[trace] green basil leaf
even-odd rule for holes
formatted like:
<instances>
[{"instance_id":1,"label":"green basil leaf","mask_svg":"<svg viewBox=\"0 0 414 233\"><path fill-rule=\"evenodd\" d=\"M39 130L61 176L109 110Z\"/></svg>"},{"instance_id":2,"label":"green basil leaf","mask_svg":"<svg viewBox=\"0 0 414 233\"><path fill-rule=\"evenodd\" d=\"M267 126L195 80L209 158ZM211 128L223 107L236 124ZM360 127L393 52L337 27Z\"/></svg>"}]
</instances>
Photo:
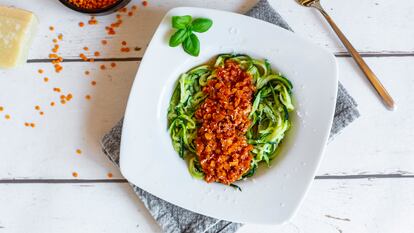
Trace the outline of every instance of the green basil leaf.
<instances>
[{"instance_id":1,"label":"green basil leaf","mask_svg":"<svg viewBox=\"0 0 414 233\"><path fill-rule=\"evenodd\" d=\"M190 15L187 15L183 16L173 16L172 19L172 27L178 29L185 29L186 27L190 25L192 18Z\"/></svg>"},{"instance_id":2,"label":"green basil leaf","mask_svg":"<svg viewBox=\"0 0 414 233\"><path fill-rule=\"evenodd\" d=\"M193 56L198 56L200 51L200 42L196 35L193 33L191 33L184 41L182 45L183 45L184 50L189 54Z\"/></svg>"},{"instance_id":3,"label":"green basil leaf","mask_svg":"<svg viewBox=\"0 0 414 233\"><path fill-rule=\"evenodd\" d=\"M188 37L187 30L183 29L181 29L177 31L170 37L169 44L170 47L175 47L179 45L184 42L187 37Z\"/></svg>"},{"instance_id":4,"label":"green basil leaf","mask_svg":"<svg viewBox=\"0 0 414 233\"><path fill-rule=\"evenodd\" d=\"M193 31L198 32L200 33L205 32L210 29L213 23L212 20L205 18L197 18L192 22L191 27Z\"/></svg>"}]
</instances>

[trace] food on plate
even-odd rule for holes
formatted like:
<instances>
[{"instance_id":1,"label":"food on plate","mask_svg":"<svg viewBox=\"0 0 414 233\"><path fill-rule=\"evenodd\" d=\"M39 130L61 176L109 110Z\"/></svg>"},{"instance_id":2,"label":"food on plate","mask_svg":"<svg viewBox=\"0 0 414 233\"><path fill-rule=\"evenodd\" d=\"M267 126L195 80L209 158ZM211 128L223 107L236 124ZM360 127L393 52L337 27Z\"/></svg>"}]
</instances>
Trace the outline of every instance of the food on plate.
<instances>
[{"instance_id":1,"label":"food on plate","mask_svg":"<svg viewBox=\"0 0 414 233\"><path fill-rule=\"evenodd\" d=\"M38 21L35 15L31 12L25 10L12 7L0 6L0 68L12 68L17 66L26 62L29 49L36 30L37 29Z\"/></svg>"},{"instance_id":2,"label":"food on plate","mask_svg":"<svg viewBox=\"0 0 414 233\"><path fill-rule=\"evenodd\" d=\"M292 86L291 82L280 74L273 71L269 63L265 60L258 60L245 55L223 54L218 56L213 62L196 67L181 75L172 95L168 111L168 127L174 148L181 158L188 160L191 176L210 182L217 182L229 185L241 179L253 176L261 162L270 165L271 160L275 158L286 133L290 127L289 112L294 110L291 97Z\"/></svg>"},{"instance_id":3,"label":"food on plate","mask_svg":"<svg viewBox=\"0 0 414 233\"><path fill-rule=\"evenodd\" d=\"M176 47L182 45L185 52L193 56L198 56L200 51L200 42L197 36L194 32L201 33L205 32L209 30L213 24L212 20L205 18L197 18L193 20L190 15L186 15L182 16L172 16L172 27L178 30L170 37L169 42L169 47Z\"/></svg>"}]
</instances>

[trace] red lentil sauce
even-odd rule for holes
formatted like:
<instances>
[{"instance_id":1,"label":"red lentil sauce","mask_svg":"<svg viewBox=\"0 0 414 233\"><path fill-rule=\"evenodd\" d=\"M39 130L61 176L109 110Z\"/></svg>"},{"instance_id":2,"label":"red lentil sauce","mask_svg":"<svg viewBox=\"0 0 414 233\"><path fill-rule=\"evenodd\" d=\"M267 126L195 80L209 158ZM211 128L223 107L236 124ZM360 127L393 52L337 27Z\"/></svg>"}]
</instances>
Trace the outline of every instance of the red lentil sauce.
<instances>
[{"instance_id":1,"label":"red lentil sauce","mask_svg":"<svg viewBox=\"0 0 414 233\"><path fill-rule=\"evenodd\" d=\"M252 107L252 100L255 88L253 84L252 77L244 71L235 63L227 62L223 68L218 68L217 73L217 78L208 81L207 85L203 88L203 92L208 95L204 102L196 112L195 116L201 127L197 130L196 145L196 152L202 168L205 174L205 180L208 182L219 182L225 184L230 184L236 181L250 169L250 165L252 158L250 152L254 147L248 144L245 134L251 123L248 117Z\"/></svg>"}]
</instances>

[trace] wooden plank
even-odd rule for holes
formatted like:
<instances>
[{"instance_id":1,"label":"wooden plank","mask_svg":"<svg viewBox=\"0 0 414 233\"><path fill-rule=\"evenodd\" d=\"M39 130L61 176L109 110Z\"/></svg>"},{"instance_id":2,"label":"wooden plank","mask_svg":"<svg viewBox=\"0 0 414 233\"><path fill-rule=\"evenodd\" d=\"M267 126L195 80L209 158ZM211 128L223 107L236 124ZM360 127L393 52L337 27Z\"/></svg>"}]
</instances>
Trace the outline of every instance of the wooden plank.
<instances>
[{"instance_id":1,"label":"wooden plank","mask_svg":"<svg viewBox=\"0 0 414 233\"><path fill-rule=\"evenodd\" d=\"M166 11L174 7L183 6L192 6L214 8L226 10L243 12L250 8L257 0L238 0L218 1L188 0L158 1L160 0L149 1L149 6L144 8L141 4L141 0L133 0L129 7L135 4L138 8L134 15L130 17L124 14L122 26L117 30L116 35L108 35L104 28L117 20L115 14L97 17L98 25L88 25L89 16L72 11L61 5L58 1L40 0L35 2L29 1L23 1L5 0L0 3L7 5L12 5L33 11L39 17L40 25L38 33L29 55L30 59L47 58L54 45L52 39L57 37L59 33L63 33L63 41L59 41L59 55L65 58L79 58L79 53L83 53L92 58L95 51L100 51L100 57L133 57L142 56L145 48L151 39L152 35ZM126 41L132 52L124 53L120 51L122 41ZM104 38L108 43L105 47L100 43ZM84 27L78 27L79 22L85 23ZM49 29L49 26L53 26L55 31L51 32ZM82 51L85 46L90 49L87 51ZM43 13L47 5L47 14ZM140 51L135 51L136 47Z\"/></svg>"},{"instance_id":2,"label":"wooden plank","mask_svg":"<svg viewBox=\"0 0 414 233\"><path fill-rule=\"evenodd\" d=\"M412 193L414 179L365 179L361 180L344 180L316 181L311 188L309 193L297 214L290 222L282 226L276 227L254 226L255 225L247 226L238 233L246 233L250 232L261 233L292 233L301 232L336 233L349 232L358 233L373 232L390 233L394 232L405 233L412 232L414 224L410 216L414 215L414 199Z\"/></svg>"},{"instance_id":3,"label":"wooden plank","mask_svg":"<svg viewBox=\"0 0 414 233\"><path fill-rule=\"evenodd\" d=\"M411 75L414 71L414 57L395 58L366 58L367 61L394 98L397 104L396 111L389 111L384 108L376 94L361 72L350 58L338 59L340 79L358 103L361 114L361 118L351 125L340 135L328 145L325 156L319 171L319 175L368 174L372 173L385 174L391 173L409 175L414 173L414 165L413 160L414 149L410 146L414 136L411 125L414 125L414 118L412 117L414 96L412 91L414 84Z\"/></svg>"},{"instance_id":4,"label":"wooden plank","mask_svg":"<svg viewBox=\"0 0 414 233\"><path fill-rule=\"evenodd\" d=\"M117 62L113 69L110 62L99 62L91 63L79 62L77 63L64 63L62 73L56 74L49 63L28 64L20 69L0 71L0 106L4 106L4 111L0 113L0 144L2 148L1 154L3 161L0 165L0 178L72 178L72 172L77 172L80 178L106 178L109 172L113 173L114 178L119 177L118 169L111 164L101 150L100 139L123 115L130 88L138 66L138 62ZM66 95L73 94L73 99L63 105L59 102L62 94ZM32 122L36 124L35 128L25 127L24 122ZM11 120L4 119L5 114L11 114ZM61 88L61 93L54 92L52 88ZM44 74L38 74L38 69L44 69ZM46 83L42 80L45 76L50 80ZM41 111L35 110L36 105L40 105ZM105 65L107 69L101 70L100 65ZM85 95L90 95L91 99L87 100ZM85 75L84 71L89 71L90 75ZM56 103L54 107L50 105L52 101ZM81 154L77 154L77 149L81 149ZM45 112L42 117L40 111ZM94 80L96 85L91 85Z\"/></svg>"},{"instance_id":5,"label":"wooden plank","mask_svg":"<svg viewBox=\"0 0 414 233\"><path fill-rule=\"evenodd\" d=\"M0 113L0 146L2 150L2 163L0 163L0 179L30 178L35 179L72 179L72 172L77 172L80 179L106 179L108 171L113 173L113 178L121 178L117 170L107 159L101 151L99 142L101 137L123 116L129 90L139 63L132 61L130 62L117 62L116 68L109 68L111 62L79 63L64 63L62 73L56 74L49 63L28 64L20 69L0 71L0 105L6 109ZM409 77L414 71L414 57L394 57L390 58L367 58L367 60L394 97L399 106L395 112L386 111L350 58L338 58L340 79L358 102L362 117L351 125L328 146L325 157L317 175L399 174L414 174L413 149L408 146L414 137L410 127L414 122L412 117L414 96L410 90L414 88L414 84ZM54 87L60 87L64 94L73 93L74 99L65 105L59 104L59 93L53 92ZM23 122L36 122L36 128L25 127ZM40 116L38 111L34 109L38 104L46 115ZM84 98L87 93L93 97L89 102ZM45 75L51 80L46 84L42 80ZM58 105L52 108L49 103L54 100ZM107 70L100 70L100 64L105 64ZM11 120L5 120L5 114L11 114ZM42 76L36 72L40 68L44 69ZM81 156L76 153L77 149L83 150ZM87 76L83 74L85 70L92 72ZM91 85L92 80L98 81L96 86ZM389 138L399 138L393 141Z\"/></svg>"},{"instance_id":6,"label":"wooden plank","mask_svg":"<svg viewBox=\"0 0 414 233\"><path fill-rule=\"evenodd\" d=\"M232 11L244 12L257 2L257 0L230 0L226 1L180 0L161 1L157 0L150 1L149 7L142 7L139 0L134 0L132 4L136 4L140 7L132 17L125 16L121 27L114 36L107 35L104 27L115 21L115 14L98 18L98 24L91 26L87 24L89 17L69 10L64 7L57 1L40 0L26 2L22 1L4 0L1 4L8 5L13 5L31 10L36 13L40 20L40 29L36 38L30 54L31 59L47 58L53 46L52 40L61 32L64 36L63 41L59 43L60 47L59 54L67 59L79 58L80 52L92 57L95 51L99 51L102 57L133 57L142 56L146 46L150 40L155 29L163 15L168 9L178 6L194 6L214 8ZM352 0L347 1L333 0L323 2L329 12L359 51L380 53L399 52L403 54L412 54L414 50L413 44L410 38L414 38L414 33L412 29L414 25L414 2L406 0L395 4L386 0L368 0L364 1ZM316 11L302 7L291 0L271 0L272 5L281 13L298 34L334 52L341 52L345 51L339 41ZM133 52L124 53L120 51L122 41L126 41ZM100 42L103 38L109 42L107 46L102 46ZM83 22L87 25L82 28L78 27L78 22ZM52 32L48 29L51 25L56 29ZM82 50L86 45L90 51ZM47 5L47 14L43 13ZM141 50L134 52L134 47Z\"/></svg>"},{"instance_id":7,"label":"wooden plank","mask_svg":"<svg viewBox=\"0 0 414 233\"><path fill-rule=\"evenodd\" d=\"M136 232L140 233L155 232L161 232L160 228L139 199L131 190L130 185L123 184L30 184L0 185L0 207L0 232L14 233L29 232L114 232Z\"/></svg>"},{"instance_id":8,"label":"wooden plank","mask_svg":"<svg viewBox=\"0 0 414 233\"><path fill-rule=\"evenodd\" d=\"M357 50L365 52L387 53L398 51L411 54L414 50L414 46L409 38L414 38L414 5L414 1L407 0L399 1L397 5L395 2L384 0L349 0L345 1L339 0L321 1L321 3ZM303 7L291 0L269 0L291 26L296 33L334 52L341 52L346 51L329 26L322 17L316 10Z\"/></svg>"},{"instance_id":9,"label":"wooden plank","mask_svg":"<svg viewBox=\"0 0 414 233\"><path fill-rule=\"evenodd\" d=\"M0 232L16 233L21 232L116 232L160 232L159 228L127 184L7 184L0 186L0 207ZM391 232L407 233L412 232L414 224L410 217L414 214L414 179L359 179L355 180L319 180L315 181L296 216L289 222L282 226L269 226L247 225L240 229L239 233L277 233L312 232L325 233L352 232L358 233L370 232L393 233Z\"/></svg>"}]
</instances>

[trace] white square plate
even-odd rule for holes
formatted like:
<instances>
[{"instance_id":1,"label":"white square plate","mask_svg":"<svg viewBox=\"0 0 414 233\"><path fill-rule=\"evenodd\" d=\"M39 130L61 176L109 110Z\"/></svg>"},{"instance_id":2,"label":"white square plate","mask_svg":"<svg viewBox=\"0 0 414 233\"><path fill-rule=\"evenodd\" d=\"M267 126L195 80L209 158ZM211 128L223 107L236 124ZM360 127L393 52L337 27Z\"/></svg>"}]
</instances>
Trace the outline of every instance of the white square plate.
<instances>
[{"instance_id":1,"label":"white square plate","mask_svg":"<svg viewBox=\"0 0 414 233\"><path fill-rule=\"evenodd\" d=\"M313 179L329 135L334 113L337 89L337 75L335 59L329 52L277 26L246 16L217 10L183 7L170 10L161 22L146 51L138 72L130 95L123 128L120 163L122 174L132 183L156 196L176 205L199 213L221 219L244 223L271 224L279 224L291 218L300 204ZM242 192L221 184L211 184L192 178L187 169L187 165L174 150L167 129L167 110L172 92L179 75L193 67L204 63L219 54L232 52L249 55L256 58L268 59L271 65L291 80L294 86L293 93L296 110L292 114L293 126L283 144L281 153L269 169L263 165L252 178L236 183L242 188ZM168 38L172 34L171 17L176 15L190 15L194 17L204 17L212 19L214 23L211 29L205 33L198 34L201 42L201 52L199 57L193 57L185 53L181 47L172 48L168 46Z\"/></svg>"}]
</instances>

